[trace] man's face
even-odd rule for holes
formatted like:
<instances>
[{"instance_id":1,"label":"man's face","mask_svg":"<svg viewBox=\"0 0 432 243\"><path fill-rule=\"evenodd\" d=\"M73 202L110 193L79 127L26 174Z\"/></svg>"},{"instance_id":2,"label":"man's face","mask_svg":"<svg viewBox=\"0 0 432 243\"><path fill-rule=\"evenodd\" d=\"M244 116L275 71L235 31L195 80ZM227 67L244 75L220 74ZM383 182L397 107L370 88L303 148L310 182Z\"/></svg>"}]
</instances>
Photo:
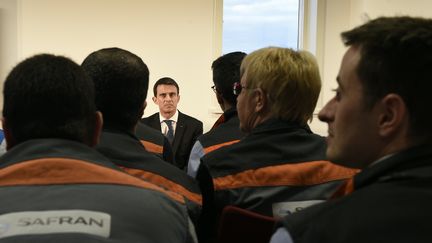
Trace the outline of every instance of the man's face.
<instances>
[{"instance_id":1,"label":"man's face","mask_svg":"<svg viewBox=\"0 0 432 243\"><path fill-rule=\"evenodd\" d=\"M253 129L256 118L256 114L254 110L253 100L251 97L252 94L249 92L247 84L246 75L243 75L241 79L241 83L242 89L241 93L238 95L237 100L237 107L238 115L240 123L240 129L244 132L248 133Z\"/></svg>"},{"instance_id":2,"label":"man's face","mask_svg":"<svg viewBox=\"0 0 432 243\"><path fill-rule=\"evenodd\" d=\"M153 97L153 99L154 103L158 105L159 109L162 114L170 113L174 114L177 109L177 105L180 99L176 86L172 85L163 85L163 84L157 86L157 90L156 97Z\"/></svg>"},{"instance_id":3,"label":"man's face","mask_svg":"<svg viewBox=\"0 0 432 243\"><path fill-rule=\"evenodd\" d=\"M336 90L336 94L319 113L319 119L324 122L328 123L327 152L327 156L329 160L342 165L357 168L364 168L375 160L377 152L379 148L377 113L375 106L371 108L366 107L362 84L356 72L357 67L361 56L359 48L351 47L344 55L337 79L339 86Z\"/></svg>"}]
</instances>

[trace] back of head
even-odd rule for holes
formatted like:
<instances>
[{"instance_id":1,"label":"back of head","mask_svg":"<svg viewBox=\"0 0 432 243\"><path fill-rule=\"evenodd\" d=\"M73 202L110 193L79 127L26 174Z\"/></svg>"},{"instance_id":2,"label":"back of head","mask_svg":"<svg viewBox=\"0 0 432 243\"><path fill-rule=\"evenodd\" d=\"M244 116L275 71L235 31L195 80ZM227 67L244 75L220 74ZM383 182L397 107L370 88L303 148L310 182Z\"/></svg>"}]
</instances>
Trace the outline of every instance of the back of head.
<instances>
[{"instance_id":1,"label":"back of head","mask_svg":"<svg viewBox=\"0 0 432 243\"><path fill-rule=\"evenodd\" d=\"M213 76L213 81L216 87L217 91L222 97L224 100L233 106L235 106L237 102L236 99L237 96L233 94L233 84L240 81L240 66L243 59L247 54L243 52L233 52L224 55L215 60L212 64Z\"/></svg>"},{"instance_id":2,"label":"back of head","mask_svg":"<svg viewBox=\"0 0 432 243\"><path fill-rule=\"evenodd\" d=\"M112 126L129 129L133 128L141 117L144 107L144 103L147 95L149 76L149 71L146 65L140 57L128 51L118 48L105 48L92 53L86 58L81 65L87 74L92 78L95 85L96 103L97 108L103 113L105 126Z\"/></svg>"},{"instance_id":3,"label":"back of head","mask_svg":"<svg viewBox=\"0 0 432 243\"><path fill-rule=\"evenodd\" d=\"M7 144L11 146L34 138L60 138L78 141L90 144L95 127L95 118L94 91L92 81L77 64L66 57L43 54L34 56L23 61L14 68L7 77L4 86L4 100L3 115L12 136L14 144Z\"/></svg>"},{"instance_id":4,"label":"back of head","mask_svg":"<svg viewBox=\"0 0 432 243\"><path fill-rule=\"evenodd\" d=\"M273 117L287 121L297 122L301 124L306 124L309 119L311 119L318 99L321 87L321 81L318 68L317 63L313 55L305 51L295 51L289 48L271 47L267 47L253 52L246 56L242 63L240 72L242 77L246 74L247 86L249 89L260 88L265 92L270 103L272 116Z\"/></svg>"},{"instance_id":5,"label":"back of head","mask_svg":"<svg viewBox=\"0 0 432 243\"><path fill-rule=\"evenodd\" d=\"M352 30L342 33L342 37L346 45L360 46L361 57L357 69L357 73L363 85L363 92L366 99L366 106L371 107L374 103L387 94L394 93L401 96L409 110L412 137L432 137L432 115L428 112L430 104L430 90L432 90L432 84L430 80L432 76L432 20L428 19L408 17L382 17L369 22Z\"/></svg>"},{"instance_id":6,"label":"back of head","mask_svg":"<svg viewBox=\"0 0 432 243\"><path fill-rule=\"evenodd\" d=\"M175 86L177 90L177 94L179 94L179 87L176 81L173 79L169 77L163 77L156 81L156 82L153 87L154 98L155 97L157 97L157 87L160 85L171 85Z\"/></svg>"}]
</instances>

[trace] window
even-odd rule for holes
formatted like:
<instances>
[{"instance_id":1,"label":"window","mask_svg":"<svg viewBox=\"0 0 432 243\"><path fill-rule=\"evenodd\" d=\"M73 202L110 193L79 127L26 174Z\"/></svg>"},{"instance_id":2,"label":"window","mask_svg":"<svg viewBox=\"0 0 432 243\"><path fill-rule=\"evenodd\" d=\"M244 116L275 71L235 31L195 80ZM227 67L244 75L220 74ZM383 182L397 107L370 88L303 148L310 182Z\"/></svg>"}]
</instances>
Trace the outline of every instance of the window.
<instances>
[{"instance_id":1,"label":"window","mask_svg":"<svg viewBox=\"0 0 432 243\"><path fill-rule=\"evenodd\" d=\"M297 49L298 45L299 19L299 0L223 0L223 34L222 50L223 54L235 51L242 51L249 53L257 49L269 46L275 46L288 47Z\"/></svg>"}]
</instances>

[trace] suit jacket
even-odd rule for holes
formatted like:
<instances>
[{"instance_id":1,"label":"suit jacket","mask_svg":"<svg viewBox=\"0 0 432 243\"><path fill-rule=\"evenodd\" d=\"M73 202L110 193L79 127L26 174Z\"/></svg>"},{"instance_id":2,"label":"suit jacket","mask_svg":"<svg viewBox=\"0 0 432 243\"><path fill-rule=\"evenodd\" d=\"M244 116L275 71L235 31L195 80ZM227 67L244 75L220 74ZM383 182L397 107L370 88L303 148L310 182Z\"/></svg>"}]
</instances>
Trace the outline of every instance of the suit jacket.
<instances>
[{"instance_id":1,"label":"suit jacket","mask_svg":"<svg viewBox=\"0 0 432 243\"><path fill-rule=\"evenodd\" d=\"M172 145L172 149L174 156L174 163L179 169L184 169L187 164L192 147L195 142L199 136L203 134L203 123L200 121L192 117L182 113L179 111L178 120L176 125L175 136ZM160 131L161 131L160 119L159 118L159 113L156 113L148 117L141 119L141 122Z\"/></svg>"}]
</instances>

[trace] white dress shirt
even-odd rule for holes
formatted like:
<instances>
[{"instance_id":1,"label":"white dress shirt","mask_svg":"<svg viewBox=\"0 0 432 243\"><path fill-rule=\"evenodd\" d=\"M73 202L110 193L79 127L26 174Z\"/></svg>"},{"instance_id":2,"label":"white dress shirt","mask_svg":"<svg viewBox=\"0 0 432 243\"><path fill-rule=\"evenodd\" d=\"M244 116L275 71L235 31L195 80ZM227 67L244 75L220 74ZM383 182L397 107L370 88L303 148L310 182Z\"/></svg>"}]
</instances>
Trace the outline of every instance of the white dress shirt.
<instances>
[{"instance_id":1,"label":"white dress shirt","mask_svg":"<svg viewBox=\"0 0 432 243\"><path fill-rule=\"evenodd\" d=\"M163 121L166 120L172 120L173 132L173 133L175 137L175 133L178 119L178 111L176 111L174 115L170 118L166 118L161 115L161 113L159 113L159 117L161 126L161 132L165 135L167 135L168 129L168 125Z\"/></svg>"}]
</instances>

